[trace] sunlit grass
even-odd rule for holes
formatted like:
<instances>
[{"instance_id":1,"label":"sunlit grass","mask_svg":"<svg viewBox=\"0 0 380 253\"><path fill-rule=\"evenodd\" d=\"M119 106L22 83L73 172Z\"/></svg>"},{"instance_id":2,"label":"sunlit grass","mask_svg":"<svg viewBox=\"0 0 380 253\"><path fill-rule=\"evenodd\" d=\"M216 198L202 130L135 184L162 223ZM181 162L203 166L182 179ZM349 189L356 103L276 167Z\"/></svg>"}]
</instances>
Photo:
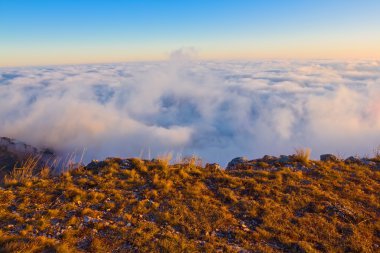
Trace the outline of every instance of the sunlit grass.
<instances>
[{"instance_id":1,"label":"sunlit grass","mask_svg":"<svg viewBox=\"0 0 380 253\"><path fill-rule=\"evenodd\" d=\"M295 150L294 159L296 161L301 162L306 165L309 162L311 153L311 149L309 148L299 148Z\"/></svg>"},{"instance_id":2,"label":"sunlit grass","mask_svg":"<svg viewBox=\"0 0 380 253\"><path fill-rule=\"evenodd\" d=\"M249 166L227 171L218 168L206 169L198 157L183 158L178 164L171 164L171 157L167 156L151 161L136 158L126 161L118 158L106 160L91 168L78 168L56 175L45 172L34 173L31 160L25 164L26 172L8 175L7 180L14 178L15 182L7 181L0 190L0 248L6 252L76 252L106 252L115 250L149 252L237 252L244 250L255 252L375 252L379 239L380 225L377 213L380 209L380 199L378 193L380 178L380 171L362 164L347 164L340 162L330 162L310 161L310 150L305 149L297 151L289 165L294 167L278 167L272 171L273 165L261 161ZM307 170L296 170L299 164L305 166L314 165Z\"/></svg>"}]
</instances>

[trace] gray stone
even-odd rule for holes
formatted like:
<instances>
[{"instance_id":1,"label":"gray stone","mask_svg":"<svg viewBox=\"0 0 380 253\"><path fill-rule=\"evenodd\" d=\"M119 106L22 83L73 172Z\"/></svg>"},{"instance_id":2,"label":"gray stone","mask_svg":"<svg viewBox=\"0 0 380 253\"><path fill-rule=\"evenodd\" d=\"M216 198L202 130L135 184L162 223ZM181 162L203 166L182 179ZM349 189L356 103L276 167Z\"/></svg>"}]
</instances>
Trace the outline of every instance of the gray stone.
<instances>
[{"instance_id":1,"label":"gray stone","mask_svg":"<svg viewBox=\"0 0 380 253\"><path fill-rule=\"evenodd\" d=\"M87 216L84 217L84 222L87 223L88 223L93 219L91 217Z\"/></svg>"},{"instance_id":2,"label":"gray stone","mask_svg":"<svg viewBox=\"0 0 380 253\"><path fill-rule=\"evenodd\" d=\"M246 163L248 160L247 158L243 157L238 157L233 159L228 163L226 170L227 169L232 169L236 167L238 165Z\"/></svg>"},{"instance_id":3,"label":"gray stone","mask_svg":"<svg viewBox=\"0 0 380 253\"><path fill-rule=\"evenodd\" d=\"M274 156L266 155L261 159L261 160L265 162L274 162L278 160L278 158Z\"/></svg>"},{"instance_id":4,"label":"gray stone","mask_svg":"<svg viewBox=\"0 0 380 253\"><path fill-rule=\"evenodd\" d=\"M289 156L281 155L279 159L277 160L281 163L289 163L291 160Z\"/></svg>"},{"instance_id":5,"label":"gray stone","mask_svg":"<svg viewBox=\"0 0 380 253\"><path fill-rule=\"evenodd\" d=\"M93 218L88 216L84 216L84 220L83 218L84 223L96 223L102 221L99 219Z\"/></svg>"},{"instance_id":6,"label":"gray stone","mask_svg":"<svg viewBox=\"0 0 380 253\"><path fill-rule=\"evenodd\" d=\"M207 169L212 171L216 171L221 169L221 166L217 163L213 163L211 164L207 163L205 167Z\"/></svg>"},{"instance_id":7,"label":"gray stone","mask_svg":"<svg viewBox=\"0 0 380 253\"><path fill-rule=\"evenodd\" d=\"M361 158L360 160L359 158L352 156L348 157L346 160L345 158L345 163L351 164L353 163L358 164L362 164Z\"/></svg>"},{"instance_id":8,"label":"gray stone","mask_svg":"<svg viewBox=\"0 0 380 253\"><path fill-rule=\"evenodd\" d=\"M320 160L326 162L336 162L340 160L341 159L338 159L335 155L329 154L322 154L324 155L320 155Z\"/></svg>"},{"instance_id":9,"label":"gray stone","mask_svg":"<svg viewBox=\"0 0 380 253\"><path fill-rule=\"evenodd\" d=\"M133 168L133 164L131 160L132 159L124 159L123 161L122 159L122 164L120 165L120 169L131 169Z\"/></svg>"},{"instance_id":10,"label":"gray stone","mask_svg":"<svg viewBox=\"0 0 380 253\"><path fill-rule=\"evenodd\" d=\"M364 164L368 166L375 167L377 165L376 162L374 162L368 159L364 158L360 160L362 161L361 162Z\"/></svg>"}]
</instances>

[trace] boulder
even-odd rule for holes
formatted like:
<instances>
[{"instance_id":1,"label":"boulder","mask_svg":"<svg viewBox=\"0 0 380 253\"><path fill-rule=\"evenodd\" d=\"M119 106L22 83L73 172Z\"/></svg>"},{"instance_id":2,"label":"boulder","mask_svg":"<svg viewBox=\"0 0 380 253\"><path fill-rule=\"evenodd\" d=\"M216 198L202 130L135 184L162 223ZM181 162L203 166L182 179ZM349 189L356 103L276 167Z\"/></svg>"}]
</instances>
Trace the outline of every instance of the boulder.
<instances>
[{"instance_id":1,"label":"boulder","mask_svg":"<svg viewBox=\"0 0 380 253\"><path fill-rule=\"evenodd\" d=\"M353 156L348 157L346 160L345 158L345 163L350 164L360 164L362 163L361 159Z\"/></svg>"},{"instance_id":2,"label":"boulder","mask_svg":"<svg viewBox=\"0 0 380 253\"><path fill-rule=\"evenodd\" d=\"M107 164L105 161L92 160L89 164L86 165L86 169L93 170L97 170L102 168L108 165Z\"/></svg>"},{"instance_id":3,"label":"boulder","mask_svg":"<svg viewBox=\"0 0 380 253\"><path fill-rule=\"evenodd\" d=\"M233 159L228 163L226 170L227 169L232 169L236 167L238 165L246 163L248 160L247 158L243 157L238 157Z\"/></svg>"},{"instance_id":4,"label":"boulder","mask_svg":"<svg viewBox=\"0 0 380 253\"><path fill-rule=\"evenodd\" d=\"M366 165L371 167L375 167L377 165L375 161L374 163L372 160L366 158L362 158L364 159L361 159L361 162Z\"/></svg>"},{"instance_id":5,"label":"boulder","mask_svg":"<svg viewBox=\"0 0 380 253\"><path fill-rule=\"evenodd\" d=\"M266 155L261 159L263 162L274 162L278 160L278 158L274 156Z\"/></svg>"},{"instance_id":6,"label":"boulder","mask_svg":"<svg viewBox=\"0 0 380 253\"><path fill-rule=\"evenodd\" d=\"M291 159L289 156L281 155L279 159L277 160L281 163L288 163L292 160Z\"/></svg>"},{"instance_id":7,"label":"boulder","mask_svg":"<svg viewBox=\"0 0 380 253\"><path fill-rule=\"evenodd\" d=\"M210 164L208 162L205 166L205 168L211 171L216 171L221 169L221 167L218 163L214 163Z\"/></svg>"},{"instance_id":8,"label":"boulder","mask_svg":"<svg viewBox=\"0 0 380 253\"><path fill-rule=\"evenodd\" d=\"M320 160L326 162L336 162L340 160L340 159L335 156L336 155L328 154L322 154L324 155L320 155Z\"/></svg>"}]
</instances>

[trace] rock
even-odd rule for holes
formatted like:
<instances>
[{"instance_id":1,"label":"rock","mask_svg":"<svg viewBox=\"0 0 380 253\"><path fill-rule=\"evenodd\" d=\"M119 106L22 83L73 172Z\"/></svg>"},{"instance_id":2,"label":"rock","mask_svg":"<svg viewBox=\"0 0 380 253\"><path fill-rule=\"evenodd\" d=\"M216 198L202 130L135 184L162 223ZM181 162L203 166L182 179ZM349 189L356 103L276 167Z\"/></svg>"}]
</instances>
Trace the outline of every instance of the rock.
<instances>
[{"instance_id":1,"label":"rock","mask_svg":"<svg viewBox=\"0 0 380 253\"><path fill-rule=\"evenodd\" d=\"M377 165L376 162L374 162L368 159L364 158L360 160L362 161L361 162L366 165L371 167L375 167Z\"/></svg>"},{"instance_id":2,"label":"rock","mask_svg":"<svg viewBox=\"0 0 380 253\"><path fill-rule=\"evenodd\" d=\"M348 157L347 160L346 158L344 162L348 164L360 164L362 163L361 159L358 158L353 156Z\"/></svg>"},{"instance_id":3,"label":"rock","mask_svg":"<svg viewBox=\"0 0 380 253\"><path fill-rule=\"evenodd\" d=\"M85 215L84 220L85 223L89 223L90 222L92 218L88 216L86 216Z\"/></svg>"},{"instance_id":4,"label":"rock","mask_svg":"<svg viewBox=\"0 0 380 253\"><path fill-rule=\"evenodd\" d=\"M211 171L216 171L221 169L221 167L218 163L214 163L210 164L208 162L205 166L205 168Z\"/></svg>"},{"instance_id":5,"label":"rock","mask_svg":"<svg viewBox=\"0 0 380 253\"><path fill-rule=\"evenodd\" d=\"M100 161L100 162L97 160L92 160L86 167L86 169L93 170L97 170L102 168L108 165L107 164L107 163L103 161Z\"/></svg>"},{"instance_id":6,"label":"rock","mask_svg":"<svg viewBox=\"0 0 380 253\"><path fill-rule=\"evenodd\" d=\"M302 171L305 172L309 171L309 168L305 166L304 166L300 165L302 166L297 166L296 170L298 171Z\"/></svg>"},{"instance_id":7,"label":"rock","mask_svg":"<svg viewBox=\"0 0 380 253\"><path fill-rule=\"evenodd\" d=\"M34 172L39 172L46 165L50 167L56 167L56 164L54 162L57 158L52 150L41 150L37 148L19 141L5 137L0 137L0 179L10 172L16 165L21 165L31 158L36 159L37 163L35 167L36 171Z\"/></svg>"},{"instance_id":8,"label":"rock","mask_svg":"<svg viewBox=\"0 0 380 253\"><path fill-rule=\"evenodd\" d=\"M278 158L274 156L266 155L261 159L263 162L274 162L278 160Z\"/></svg>"},{"instance_id":9,"label":"rock","mask_svg":"<svg viewBox=\"0 0 380 253\"><path fill-rule=\"evenodd\" d=\"M130 169L134 168L133 167L133 163L131 159L125 159L123 160L122 161L122 165L121 163L120 168L125 170Z\"/></svg>"},{"instance_id":10,"label":"rock","mask_svg":"<svg viewBox=\"0 0 380 253\"><path fill-rule=\"evenodd\" d=\"M228 163L228 164L226 169L229 170L227 169L232 169L236 167L238 165L246 163L248 160L247 158L243 157L238 157L233 159Z\"/></svg>"},{"instance_id":11,"label":"rock","mask_svg":"<svg viewBox=\"0 0 380 253\"><path fill-rule=\"evenodd\" d=\"M326 162L336 162L340 160L341 159L338 159L335 155L329 154L322 154L324 155L320 155L320 160Z\"/></svg>"},{"instance_id":12,"label":"rock","mask_svg":"<svg viewBox=\"0 0 380 253\"><path fill-rule=\"evenodd\" d=\"M93 218L88 216L84 216L84 223L95 223L100 222L100 219Z\"/></svg>"},{"instance_id":13,"label":"rock","mask_svg":"<svg viewBox=\"0 0 380 253\"><path fill-rule=\"evenodd\" d=\"M288 163L292 160L291 159L289 156L281 155L279 159L277 160L281 163Z\"/></svg>"}]
</instances>

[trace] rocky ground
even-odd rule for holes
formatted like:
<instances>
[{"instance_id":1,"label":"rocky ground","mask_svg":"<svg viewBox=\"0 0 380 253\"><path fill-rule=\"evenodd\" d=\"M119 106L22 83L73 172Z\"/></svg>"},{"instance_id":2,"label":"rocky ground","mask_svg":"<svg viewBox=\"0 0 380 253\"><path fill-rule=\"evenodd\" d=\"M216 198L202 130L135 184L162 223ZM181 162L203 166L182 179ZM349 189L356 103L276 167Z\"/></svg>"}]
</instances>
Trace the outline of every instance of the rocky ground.
<instances>
[{"instance_id":1,"label":"rocky ground","mask_svg":"<svg viewBox=\"0 0 380 253\"><path fill-rule=\"evenodd\" d=\"M43 168L31 173L17 174L10 172L2 180L0 191L0 252L380 252L380 161L377 157L369 159L351 157L344 160L331 155L322 155L320 161L309 161L304 153L299 154L277 157L267 156L254 160L235 157L224 170L217 164L207 164L203 166L200 159L193 157L185 159L180 164L170 165L167 159L150 160L109 158L103 161L94 161L89 164L58 175L53 175Z\"/></svg>"}]
</instances>

